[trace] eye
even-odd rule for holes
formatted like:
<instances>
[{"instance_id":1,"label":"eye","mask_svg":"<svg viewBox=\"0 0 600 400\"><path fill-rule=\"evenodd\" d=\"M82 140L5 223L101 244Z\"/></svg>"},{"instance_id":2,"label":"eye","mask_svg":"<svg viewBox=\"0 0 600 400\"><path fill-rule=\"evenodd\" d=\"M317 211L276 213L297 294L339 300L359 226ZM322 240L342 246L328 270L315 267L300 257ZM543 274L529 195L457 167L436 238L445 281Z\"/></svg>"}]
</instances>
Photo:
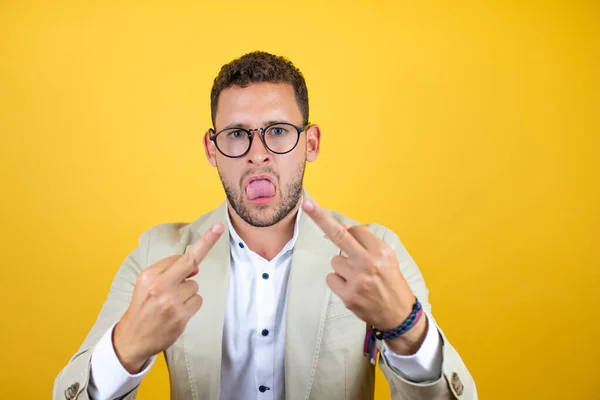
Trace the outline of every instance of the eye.
<instances>
[{"instance_id":1,"label":"eye","mask_svg":"<svg viewBox=\"0 0 600 400\"><path fill-rule=\"evenodd\" d=\"M233 130L227 132L227 136L233 139L237 139L242 138L245 136L245 132L241 130Z\"/></svg>"},{"instance_id":2,"label":"eye","mask_svg":"<svg viewBox=\"0 0 600 400\"><path fill-rule=\"evenodd\" d=\"M279 137L284 136L289 133L289 129L287 126L283 125L276 125L269 128L268 129L267 134L274 137Z\"/></svg>"}]
</instances>

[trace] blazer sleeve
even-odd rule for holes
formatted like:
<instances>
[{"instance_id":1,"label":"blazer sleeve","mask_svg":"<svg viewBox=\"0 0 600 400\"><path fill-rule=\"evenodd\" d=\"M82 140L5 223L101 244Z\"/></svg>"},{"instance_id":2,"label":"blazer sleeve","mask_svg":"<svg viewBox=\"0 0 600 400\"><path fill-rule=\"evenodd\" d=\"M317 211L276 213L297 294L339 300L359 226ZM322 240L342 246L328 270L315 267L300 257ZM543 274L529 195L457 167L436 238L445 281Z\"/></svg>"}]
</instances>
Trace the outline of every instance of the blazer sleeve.
<instances>
[{"instance_id":1,"label":"blazer sleeve","mask_svg":"<svg viewBox=\"0 0 600 400\"><path fill-rule=\"evenodd\" d=\"M134 285L139 274L146 264L150 238L150 230L143 233L139 239L139 244L125 259L112 282L108 296L102 307L95 323L78 350L70 359L68 363L60 372L54 381L53 394L53 400L89 399L88 392L88 387L90 375L90 366L91 356L97 343L110 327L121 318L131 301ZM137 392L137 387L121 399L130 400L135 399Z\"/></svg>"},{"instance_id":2,"label":"blazer sleeve","mask_svg":"<svg viewBox=\"0 0 600 400\"><path fill-rule=\"evenodd\" d=\"M442 363L442 373L440 379L431 382L421 383L411 382L395 372L387 363L384 357L379 357L379 366L388 382L393 400L448 400L452 399L469 400L474 400L478 398L475 384L473 379L458 353L449 342L433 318L431 312L431 307L428 301L428 290L420 270L404 247L396 234L390 230L383 227L382 239L394 249L402 272L413 292L419 300L428 316L430 324L436 324L441 340L443 362ZM383 342L378 340L377 346L382 350Z\"/></svg>"}]
</instances>

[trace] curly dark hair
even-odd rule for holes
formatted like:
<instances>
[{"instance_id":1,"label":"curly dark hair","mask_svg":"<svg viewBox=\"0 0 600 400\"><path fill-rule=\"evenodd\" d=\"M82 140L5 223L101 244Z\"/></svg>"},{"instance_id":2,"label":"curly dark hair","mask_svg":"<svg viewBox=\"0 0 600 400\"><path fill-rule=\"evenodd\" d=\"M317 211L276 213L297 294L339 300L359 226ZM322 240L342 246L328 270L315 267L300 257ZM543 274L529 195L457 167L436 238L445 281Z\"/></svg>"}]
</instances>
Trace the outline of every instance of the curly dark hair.
<instances>
[{"instance_id":1,"label":"curly dark hair","mask_svg":"<svg viewBox=\"0 0 600 400\"><path fill-rule=\"evenodd\" d=\"M309 116L308 93L304 77L298 68L294 66L292 62L282 56L278 56L262 51L254 51L243 56L222 66L218 75L214 80L211 92L211 115L213 126L215 125L218 101L220 93L225 89L234 86L245 87L252 83L268 82L275 83L290 83L294 89L296 101L303 116L303 125L307 124Z\"/></svg>"}]
</instances>

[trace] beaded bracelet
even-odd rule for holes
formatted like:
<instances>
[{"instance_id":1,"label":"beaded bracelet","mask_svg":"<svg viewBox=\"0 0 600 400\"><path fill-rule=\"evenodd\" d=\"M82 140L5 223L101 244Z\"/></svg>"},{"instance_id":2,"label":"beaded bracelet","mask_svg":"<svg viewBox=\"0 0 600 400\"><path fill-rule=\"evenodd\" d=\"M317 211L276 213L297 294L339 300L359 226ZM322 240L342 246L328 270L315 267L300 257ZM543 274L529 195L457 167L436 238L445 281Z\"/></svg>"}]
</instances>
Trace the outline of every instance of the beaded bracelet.
<instances>
[{"instance_id":1,"label":"beaded bracelet","mask_svg":"<svg viewBox=\"0 0 600 400\"><path fill-rule=\"evenodd\" d=\"M370 360L372 364L375 364L377 358L378 352L376 344L376 340L392 340L397 338L404 334L414 327L417 324L421 317L423 312L421 303L415 297L415 304L414 304L411 312L404 322L395 329L387 331L382 331L377 329L372 326L367 332L364 345L364 351L366 355L370 356Z\"/></svg>"}]
</instances>

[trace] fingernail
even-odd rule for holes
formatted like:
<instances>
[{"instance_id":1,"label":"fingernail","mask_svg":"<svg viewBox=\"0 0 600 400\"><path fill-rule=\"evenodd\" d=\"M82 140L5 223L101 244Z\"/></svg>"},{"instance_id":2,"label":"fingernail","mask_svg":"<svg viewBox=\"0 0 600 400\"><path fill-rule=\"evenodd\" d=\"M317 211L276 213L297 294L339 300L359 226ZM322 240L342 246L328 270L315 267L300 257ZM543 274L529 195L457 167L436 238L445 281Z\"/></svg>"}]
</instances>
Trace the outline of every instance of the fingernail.
<instances>
[{"instance_id":1,"label":"fingernail","mask_svg":"<svg viewBox=\"0 0 600 400\"><path fill-rule=\"evenodd\" d=\"M218 223L214 225L211 230L212 230L213 233L221 233L223 230L223 225L222 223Z\"/></svg>"},{"instance_id":2,"label":"fingernail","mask_svg":"<svg viewBox=\"0 0 600 400\"><path fill-rule=\"evenodd\" d=\"M314 203L310 200L306 200L303 202L303 206L306 211L310 211L314 210Z\"/></svg>"}]
</instances>

